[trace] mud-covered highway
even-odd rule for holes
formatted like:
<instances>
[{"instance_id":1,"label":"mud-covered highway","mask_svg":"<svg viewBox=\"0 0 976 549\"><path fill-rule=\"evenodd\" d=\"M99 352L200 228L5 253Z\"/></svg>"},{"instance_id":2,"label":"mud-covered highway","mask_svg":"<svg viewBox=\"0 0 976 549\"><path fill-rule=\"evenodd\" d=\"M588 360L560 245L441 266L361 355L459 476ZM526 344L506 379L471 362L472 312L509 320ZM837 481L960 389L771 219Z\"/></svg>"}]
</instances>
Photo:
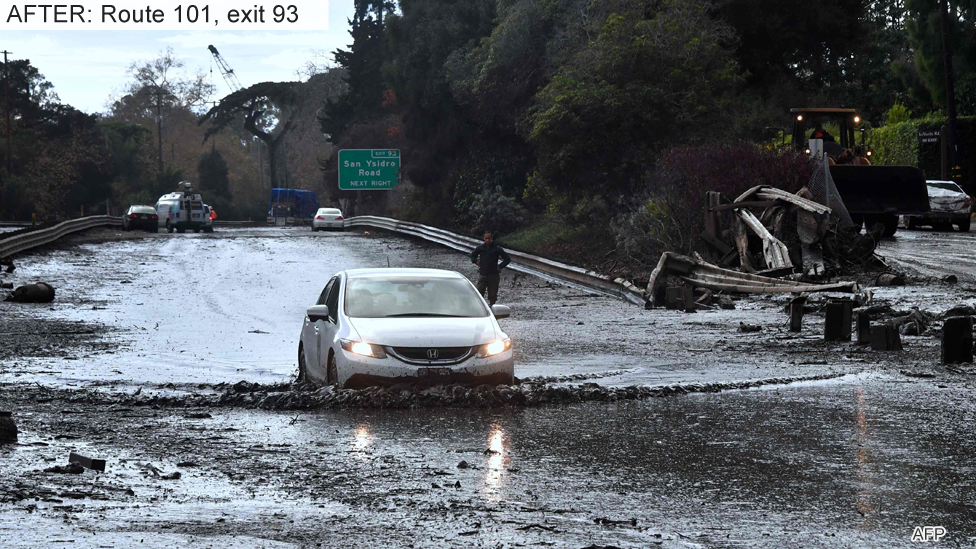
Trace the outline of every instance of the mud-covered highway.
<instances>
[{"instance_id":1,"label":"mud-covered highway","mask_svg":"<svg viewBox=\"0 0 976 549\"><path fill-rule=\"evenodd\" d=\"M967 548L976 544L976 498L970 486L976 459L974 368L938 366L939 334L903 335L904 353L879 353L851 344L823 343L822 301L814 297L801 335L788 332L783 297L739 298L734 309L687 314L639 307L511 272L503 274L499 300L514 312L499 323L515 342L516 374L528 399L515 402L400 398L401 406L360 393L342 404L293 385L301 319L332 273L346 268L395 266L447 268L474 277L477 271L463 254L392 236L254 228L199 235L135 235L106 230L93 231L14 259L18 269L3 280L51 282L58 290L54 304L0 304L0 410L11 410L21 432L17 444L0 446L0 536L4 546L147 547L306 547L374 546L387 547L910 547L915 526L942 525L948 532L938 546ZM974 304L971 273L959 272L960 284L942 284L938 267L910 265L930 233L902 233L879 251L892 263L913 269L904 288L872 288L879 318L916 307L936 315L954 306ZM60 474L43 471L66 462L72 451L107 461L105 473ZM946 250L964 257L968 237L952 236ZM762 325L759 333L741 333L739 322Z\"/></svg>"}]
</instances>

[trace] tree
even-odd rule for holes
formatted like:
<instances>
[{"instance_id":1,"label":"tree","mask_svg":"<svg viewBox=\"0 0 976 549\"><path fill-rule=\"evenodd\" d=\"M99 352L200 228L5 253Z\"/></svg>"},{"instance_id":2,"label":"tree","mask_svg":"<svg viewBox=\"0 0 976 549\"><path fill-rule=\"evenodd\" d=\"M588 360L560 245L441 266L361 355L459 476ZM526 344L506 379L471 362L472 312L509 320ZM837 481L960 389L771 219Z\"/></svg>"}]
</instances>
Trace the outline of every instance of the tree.
<instances>
[{"instance_id":1,"label":"tree","mask_svg":"<svg viewBox=\"0 0 976 549\"><path fill-rule=\"evenodd\" d=\"M232 199L229 186L228 167L219 151L215 150L203 154L198 166L199 184L201 191L213 196L228 200Z\"/></svg>"},{"instance_id":2,"label":"tree","mask_svg":"<svg viewBox=\"0 0 976 549\"><path fill-rule=\"evenodd\" d=\"M338 143L344 131L355 119L372 115L379 110L386 87L381 72L381 66L386 60L386 52L383 22L384 13L393 10L394 4L389 0L356 0L353 18L348 21L353 42L348 50L336 49L335 60L344 71L345 91L337 98L329 98L324 101L323 112L319 119L322 131L332 143Z\"/></svg>"},{"instance_id":3,"label":"tree","mask_svg":"<svg viewBox=\"0 0 976 549\"><path fill-rule=\"evenodd\" d=\"M915 67L929 92L935 105L945 106L946 96L944 58L939 0L905 0L908 16L907 27L914 53ZM955 90L960 109L960 114L976 114L976 112L968 112L968 105L976 103L976 97L966 97L972 87L966 84L976 73L976 3L956 0L948 2L949 10L949 40L952 52L952 64L956 80L964 84Z\"/></svg>"},{"instance_id":4,"label":"tree","mask_svg":"<svg viewBox=\"0 0 976 549\"><path fill-rule=\"evenodd\" d=\"M536 145L536 169L530 184L532 191L545 196L550 205L565 204L568 210L587 210L587 198L604 196L611 202L634 191L645 173L653 166L657 153L665 147L694 141L701 136L715 135L724 125L725 107L731 102L739 80L737 67L729 47L733 34L729 27L708 17L706 1L662 2L659 9L648 9L651 3L629 0L597 23L595 37L536 95L537 107L531 117L530 141Z\"/></svg>"},{"instance_id":5,"label":"tree","mask_svg":"<svg viewBox=\"0 0 976 549\"><path fill-rule=\"evenodd\" d=\"M140 92L143 88L163 92L162 101L168 105L175 105L192 109L200 109L204 107L206 100L214 93L214 88L207 80L206 75L201 72L188 76L184 74L185 62L175 57L173 49L170 47L153 59L130 64L128 71L133 80L128 87L129 94L133 95Z\"/></svg>"},{"instance_id":6,"label":"tree","mask_svg":"<svg viewBox=\"0 0 976 549\"><path fill-rule=\"evenodd\" d=\"M295 125L294 115L297 111L293 107L297 101L296 82L263 82L235 92L225 97L199 120L200 125L209 121L213 124L205 131L204 141L238 119L243 118L243 127L267 146L272 189L278 186L278 151L283 138Z\"/></svg>"},{"instance_id":7,"label":"tree","mask_svg":"<svg viewBox=\"0 0 976 549\"><path fill-rule=\"evenodd\" d=\"M416 184L422 186L435 184L443 179L444 165L465 152L477 128L467 120L466 114L455 101L448 83L446 65L453 56L467 52L492 33L497 17L495 0L402 0L399 5L402 13L388 18L389 49L392 58L384 69L402 116L403 136L409 148L410 163L406 168L406 175Z\"/></svg>"},{"instance_id":8,"label":"tree","mask_svg":"<svg viewBox=\"0 0 976 549\"><path fill-rule=\"evenodd\" d=\"M157 130L158 170L163 171L163 113L165 105L167 111L178 109L194 111L203 107L207 98L213 93L214 89L203 74L198 72L195 76L187 77L180 74L185 64L175 57L172 48L167 48L166 52L161 52L157 58L148 61L134 62L129 66L128 71L133 80L129 86L129 107L138 106L145 117L147 108L155 108L155 115ZM125 105L125 96L121 105L117 102L119 106Z\"/></svg>"},{"instance_id":9,"label":"tree","mask_svg":"<svg viewBox=\"0 0 976 549\"><path fill-rule=\"evenodd\" d=\"M97 116L86 114L60 102L52 86L29 60L12 60L1 74L9 74L12 145L10 152L4 147L2 165L6 166L9 154L11 169L4 177L4 191L9 185L12 195L5 192L0 204L0 213L21 215L28 210L47 216L60 216L76 209L80 205L88 205L109 197L108 159L101 145L101 135L97 130ZM13 196L21 203L14 203ZM6 120L6 112L0 119Z\"/></svg>"},{"instance_id":10,"label":"tree","mask_svg":"<svg viewBox=\"0 0 976 549\"><path fill-rule=\"evenodd\" d=\"M849 76L844 70L863 38L862 30L867 0L824 0L816 3L803 0L781 0L774 2L763 0L723 0L716 3L715 13L718 18L731 26L737 35L736 59L746 73L746 86L768 92L781 87L785 80L791 81L808 93L829 87Z\"/></svg>"}]
</instances>

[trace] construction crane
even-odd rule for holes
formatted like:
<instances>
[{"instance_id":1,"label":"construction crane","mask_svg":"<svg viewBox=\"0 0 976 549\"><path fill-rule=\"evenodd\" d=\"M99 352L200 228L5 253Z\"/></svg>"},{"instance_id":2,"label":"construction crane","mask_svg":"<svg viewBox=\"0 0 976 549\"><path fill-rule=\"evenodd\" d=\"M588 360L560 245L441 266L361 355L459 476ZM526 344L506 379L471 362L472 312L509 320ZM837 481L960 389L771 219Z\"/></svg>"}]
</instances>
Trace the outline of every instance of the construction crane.
<instances>
[{"instance_id":1,"label":"construction crane","mask_svg":"<svg viewBox=\"0 0 976 549\"><path fill-rule=\"evenodd\" d=\"M233 93L243 88L235 73L221 56L216 48L212 45L208 45L209 52L211 52L219 67L222 75L225 81Z\"/></svg>"}]
</instances>

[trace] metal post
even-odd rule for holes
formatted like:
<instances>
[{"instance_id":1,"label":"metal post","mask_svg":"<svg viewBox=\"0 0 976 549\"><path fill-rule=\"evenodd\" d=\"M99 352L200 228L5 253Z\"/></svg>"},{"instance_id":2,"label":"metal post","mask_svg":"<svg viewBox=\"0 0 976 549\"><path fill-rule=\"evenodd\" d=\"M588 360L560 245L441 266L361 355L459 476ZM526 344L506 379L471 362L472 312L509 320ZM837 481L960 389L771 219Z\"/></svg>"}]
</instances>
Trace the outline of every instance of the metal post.
<instances>
[{"instance_id":1,"label":"metal post","mask_svg":"<svg viewBox=\"0 0 976 549\"><path fill-rule=\"evenodd\" d=\"M10 108L9 95L9 72L8 55L13 53L3 49L4 59L5 102L6 124L6 160L8 177L12 170L12 159L11 136Z\"/></svg>"},{"instance_id":2,"label":"metal post","mask_svg":"<svg viewBox=\"0 0 976 549\"><path fill-rule=\"evenodd\" d=\"M951 44L949 38L948 0L940 0L940 13L944 59L946 98L946 109L948 121L949 139L949 149L951 165L949 171L950 179L957 178L960 161L959 154L955 99Z\"/></svg>"}]
</instances>

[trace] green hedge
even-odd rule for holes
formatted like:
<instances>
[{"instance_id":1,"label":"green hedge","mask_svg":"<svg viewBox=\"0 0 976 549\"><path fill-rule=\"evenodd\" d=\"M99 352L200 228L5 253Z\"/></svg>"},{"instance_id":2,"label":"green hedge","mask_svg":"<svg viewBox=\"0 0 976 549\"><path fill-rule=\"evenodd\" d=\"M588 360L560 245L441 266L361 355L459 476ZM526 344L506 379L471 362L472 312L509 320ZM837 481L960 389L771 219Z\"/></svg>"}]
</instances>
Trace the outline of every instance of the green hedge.
<instances>
[{"instance_id":1,"label":"green hedge","mask_svg":"<svg viewBox=\"0 0 976 549\"><path fill-rule=\"evenodd\" d=\"M871 131L870 143L874 153L874 163L889 165L911 165L921 168L928 179L937 179L941 177L941 154L939 148L934 146L928 147L920 151L918 136L918 131L938 131L947 119L939 117L929 117L886 126ZM976 125L976 117L959 117L958 122L958 130L961 149L962 185L971 195L976 189Z\"/></svg>"}]
</instances>

